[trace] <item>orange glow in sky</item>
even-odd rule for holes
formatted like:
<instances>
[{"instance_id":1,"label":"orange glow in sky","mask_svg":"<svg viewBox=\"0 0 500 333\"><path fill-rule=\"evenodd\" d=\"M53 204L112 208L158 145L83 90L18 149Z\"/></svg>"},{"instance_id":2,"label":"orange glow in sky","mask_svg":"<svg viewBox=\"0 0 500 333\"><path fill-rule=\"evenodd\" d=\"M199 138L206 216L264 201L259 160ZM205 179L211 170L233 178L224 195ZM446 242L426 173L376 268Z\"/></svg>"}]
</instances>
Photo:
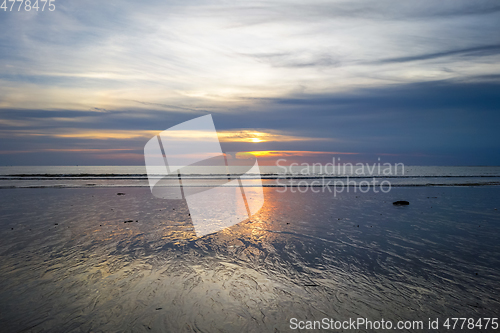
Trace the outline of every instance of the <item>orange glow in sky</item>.
<instances>
[{"instance_id":1,"label":"orange glow in sky","mask_svg":"<svg viewBox=\"0 0 500 333\"><path fill-rule=\"evenodd\" d=\"M335 152L313 151L279 151L251 151L247 152L250 153L257 157L261 158L272 157L299 157L319 155L356 155L359 153L351 152Z\"/></svg>"}]
</instances>

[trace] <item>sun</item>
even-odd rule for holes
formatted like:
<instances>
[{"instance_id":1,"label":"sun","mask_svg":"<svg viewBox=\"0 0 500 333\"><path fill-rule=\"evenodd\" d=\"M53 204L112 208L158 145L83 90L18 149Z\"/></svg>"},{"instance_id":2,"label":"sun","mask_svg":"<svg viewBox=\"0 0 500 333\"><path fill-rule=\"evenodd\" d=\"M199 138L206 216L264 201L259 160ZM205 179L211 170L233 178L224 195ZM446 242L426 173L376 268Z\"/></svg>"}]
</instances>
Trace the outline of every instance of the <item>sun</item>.
<instances>
[{"instance_id":1,"label":"sun","mask_svg":"<svg viewBox=\"0 0 500 333\"><path fill-rule=\"evenodd\" d=\"M250 141L254 143L258 143L263 141L262 139L258 138L251 138Z\"/></svg>"}]
</instances>

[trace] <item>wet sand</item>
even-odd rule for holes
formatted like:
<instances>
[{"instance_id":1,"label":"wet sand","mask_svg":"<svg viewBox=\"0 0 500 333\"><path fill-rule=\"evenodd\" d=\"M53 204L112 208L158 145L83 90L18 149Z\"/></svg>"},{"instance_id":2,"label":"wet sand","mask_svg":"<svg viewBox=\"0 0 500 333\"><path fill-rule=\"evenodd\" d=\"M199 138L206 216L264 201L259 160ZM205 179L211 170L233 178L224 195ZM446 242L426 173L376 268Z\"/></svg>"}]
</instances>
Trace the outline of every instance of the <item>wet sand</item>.
<instances>
[{"instance_id":1,"label":"wet sand","mask_svg":"<svg viewBox=\"0 0 500 333\"><path fill-rule=\"evenodd\" d=\"M7 332L212 332L289 332L289 319L320 320L325 317L341 320L363 317L373 320L424 320L451 317L497 317L500 309L500 210L500 186L474 187L399 187L388 193L343 193L335 197L328 193L278 193L279 188L264 188L266 203L261 211L250 219L216 234L196 239L185 202L153 198L148 188L0 189L0 330ZM409 200L410 206L394 207L392 201Z\"/></svg>"}]
</instances>

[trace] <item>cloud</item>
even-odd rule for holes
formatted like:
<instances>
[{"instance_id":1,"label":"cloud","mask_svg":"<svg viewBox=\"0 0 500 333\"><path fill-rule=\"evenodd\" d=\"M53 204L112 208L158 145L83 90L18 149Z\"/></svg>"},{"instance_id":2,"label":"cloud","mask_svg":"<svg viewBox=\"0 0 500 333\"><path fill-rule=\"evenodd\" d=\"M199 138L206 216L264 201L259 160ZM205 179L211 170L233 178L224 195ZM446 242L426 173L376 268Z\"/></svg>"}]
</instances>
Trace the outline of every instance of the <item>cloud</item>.
<instances>
[{"instance_id":1,"label":"cloud","mask_svg":"<svg viewBox=\"0 0 500 333\"><path fill-rule=\"evenodd\" d=\"M279 131L274 130L270 132L264 132L256 130L238 129L218 131L219 142L243 142L252 143L271 142L275 142L316 141L333 141L329 138L318 138L304 137L279 133Z\"/></svg>"},{"instance_id":2,"label":"cloud","mask_svg":"<svg viewBox=\"0 0 500 333\"><path fill-rule=\"evenodd\" d=\"M147 136L195 117L211 113L219 130L229 136L222 143L225 150L302 151L338 151L416 156L421 153L443 161L444 152L462 161L473 151L479 151L476 160L497 163L490 152L498 148L498 136L493 124L498 123L499 53L500 6L497 1L426 1L410 2L385 0L369 3L362 1L293 1L239 2L229 5L223 1L145 1L139 6L134 1L109 2L93 1L57 3L55 12L0 12L0 150L33 151L47 149L141 149ZM40 161L72 161L60 150L37 156ZM257 142L250 133L265 133Z\"/></svg>"},{"instance_id":3,"label":"cloud","mask_svg":"<svg viewBox=\"0 0 500 333\"><path fill-rule=\"evenodd\" d=\"M279 1L227 4L221 1L196 1L174 2L146 1L139 6L133 1L103 3L98 1L61 2L52 13L0 13L0 59L3 66L0 71L0 107L79 110L93 108L104 109L135 108L139 102L144 106L179 111L200 110L210 101L225 104L253 98L286 96L299 90L312 94L370 87L399 82L405 83L498 73L500 69L492 65L498 55L499 39L493 32L499 29L499 4L495 1L445 1L438 3L429 1L407 2L386 0L367 4L363 1ZM447 56L446 70L427 63L410 66L405 65L408 61L436 59Z\"/></svg>"},{"instance_id":4,"label":"cloud","mask_svg":"<svg viewBox=\"0 0 500 333\"><path fill-rule=\"evenodd\" d=\"M495 55L500 54L500 44L496 45L489 45L459 49L427 54L411 56L385 59L378 61L378 63L399 63L433 59L452 56L459 55L457 56L472 57L478 57Z\"/></svg>"},{"instance_id":5,"label":"cloud","mask_svg":"<svg viewBox=\"0 0 500 333\"><path fill-rule=\"evenodd\" d=\"M462 82L454 80L435 81L367 88L334 93L312 94L301 92L278 98L249 99L244 105L211 111L226 151L253 150L309 150L396 153L402 153L406 150L445 150L454 147L495 147L498 135L494 125L499 121L498 107L500 84L495 76ZM127 144L139 149L146 139L154 134L184 121L206 114L202 112L166 111L151 109L108 110L102 111L0 109L0 130L5 146L12 143L4 139L16 138L18 144L30 138L37 138L36 146L45 143L59 145L78 144L90 148L95 144L103 145L102 139L106 139L105 148L127 148ZM258 142L253 142L252 137L261 138Z\"/></svg>"},{"instance_id":6,"label":"cloud","mask_svg":"<svg viewBox=\"0 0 500 333\"><path fill-rule=\"evenodd\" d=\"M336 60L330 55L327 54L323 55L307 54L307 52L304 52L300 54L286 53L278 53L250 54L244 54L247 56L258 60L264 63L269 63L273 67L295 68L318 67L340 67L340 61Z\"/></svg>"}]
</instances>

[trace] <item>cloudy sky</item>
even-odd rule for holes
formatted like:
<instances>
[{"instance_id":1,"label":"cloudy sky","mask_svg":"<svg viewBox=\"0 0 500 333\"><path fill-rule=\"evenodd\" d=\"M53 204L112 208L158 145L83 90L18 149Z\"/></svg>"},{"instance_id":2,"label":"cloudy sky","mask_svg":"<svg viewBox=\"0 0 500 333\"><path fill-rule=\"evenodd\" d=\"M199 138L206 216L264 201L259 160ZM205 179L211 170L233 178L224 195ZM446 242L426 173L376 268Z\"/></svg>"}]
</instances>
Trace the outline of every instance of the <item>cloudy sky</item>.
<instances>
[{"instance_id":1,"label":"cloudy sky","mask_svg":"<svg viewBox=\"0 0 500 333\"><path fill-rule=\"evenodd\" d=\"M262 160L284 157L323 161L340 156L347 161L374 161L380 157L387 161L418 165L500 165L500 2L459 0L429 1L279 1L131 1L55 0L55 11L33 11L0 9L0 165L142 165L144 144L155 134L181 122L211 113L224 151L257 151Z\"/></svg>"}]
</instances>

